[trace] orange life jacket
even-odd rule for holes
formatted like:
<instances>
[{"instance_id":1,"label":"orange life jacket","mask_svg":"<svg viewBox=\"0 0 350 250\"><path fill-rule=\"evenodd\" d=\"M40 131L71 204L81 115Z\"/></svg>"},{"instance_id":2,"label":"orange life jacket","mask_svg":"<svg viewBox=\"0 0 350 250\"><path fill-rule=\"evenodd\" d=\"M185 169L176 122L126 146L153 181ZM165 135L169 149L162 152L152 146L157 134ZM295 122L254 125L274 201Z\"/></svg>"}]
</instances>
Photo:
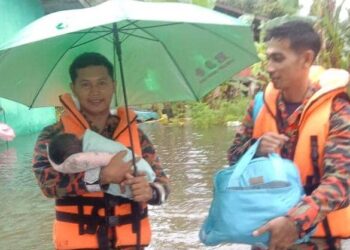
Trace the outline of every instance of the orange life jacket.
<instances>
[{"instance_id":1,"label":"orange life jacket","mask_svg":"<svg viewBox=\"0 0 350 250\"><path fill-rule=\"evenodd\" d=\"M68 197L56 200L56 219L54 225L53 236L56 249L107 249L106 245L112 243L114 247L133 246L137 245L137 231L139 231L139 241L141 246L147 246L151 238L151 232L150 225L147 214L147 205L143 204L140 211L139 203L120 197L113 196L100 192L93 193L87 193L78 197ZM79 136L83 134L85 129L89 128L89 124L77 109L70 95L66 94L60 97L62 103L65 109L61 117L61 121L64 127L64 132L69 133L73 133ZM126 109L120 108L117 110L120 122L113 136L114 139L128 147L131 145L127 126ZM134 112L129 111L134 150L136 154L142 155L136 122L136 116ZM107 220L110 226L105 225Z\"/></svg>"},{"instance_id":2,"label":"orange life jacket","mask_svg":"<svg viewBox=\"0 0 350 250\"><path fill-rule=\"evenodd\" d=\"M348 83L349 77L346 71L331 69L321 75L319 82L322 88L314 94L308 101L303 111L299 122L298 139L296 146L293 160L298 167L304 187L308 185L315 177L315 171L319 171L319 176L323 175L323 163L325 142L327 138L329 130L329 119L331 112L333 99L338 95L346 92L346 84ZM264 103L255 121L253 132L253 138L258 138L269 131L278 133L278 129L276 115L276 103L279 91L273 88L271 82L267 87L264 94ZM332 237L346 238L350 237L350 207L349 207L329 213L327 218ZM314 237L323 237L327 236L321 222L317 227Z\"/></svg>"}]
</instances>

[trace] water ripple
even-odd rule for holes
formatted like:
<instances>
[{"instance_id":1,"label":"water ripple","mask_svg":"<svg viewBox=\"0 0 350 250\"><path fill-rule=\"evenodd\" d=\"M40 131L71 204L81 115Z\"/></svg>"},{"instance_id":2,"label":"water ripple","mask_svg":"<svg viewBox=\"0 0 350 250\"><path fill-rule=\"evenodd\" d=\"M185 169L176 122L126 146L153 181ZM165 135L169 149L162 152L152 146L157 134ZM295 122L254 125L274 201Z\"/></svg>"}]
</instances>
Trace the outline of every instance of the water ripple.
<instances>
[{"instance_id":1,"label":"water ripple","mask_svg":"<svg viewBox=\"0 0 350 250\"><path fill-rule=\"evenodd\" d=\"M225 249L242 250L250 248L242 246L222 246L209 248L200 243L198 239L198 231L206 215L211 201L212 191L212 175L225 164L225 155L231 139L232 133L225 128L217 128L201 131L188 127L181 128L154 124L145 124L141 127L151 139L156 148L165 170L171 180L171 188L172 192L167 203L161 206L150 206L150 215L153 231L153 240L148 249L156 250L181 249L187 250L196 249ZM52 223L54 215L54 200L47 199L41 194L31 169L31 160L34 145L37 135L31 135L23 137L18 137L8 145L0 143L0 196L3 200L0 204L0 249L11 249L44 250L52 249Z\"/></svg>"}]
</instances>

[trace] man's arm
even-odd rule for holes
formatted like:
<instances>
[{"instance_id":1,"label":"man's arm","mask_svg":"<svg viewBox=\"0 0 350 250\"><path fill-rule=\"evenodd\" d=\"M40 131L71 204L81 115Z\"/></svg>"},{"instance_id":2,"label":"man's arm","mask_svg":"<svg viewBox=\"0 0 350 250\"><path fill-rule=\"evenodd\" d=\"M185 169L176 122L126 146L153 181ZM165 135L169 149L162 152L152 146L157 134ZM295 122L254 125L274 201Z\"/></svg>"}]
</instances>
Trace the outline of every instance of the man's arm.
<instances>
[{"instance_id":1,"label":"man's arm","mask_svg":"<svg viewBox=\"0 0 350 250\"><path fill-rule=\"evenodd\" d=\"M237 162L238 160L246 151L252 144L252 140L253 128L254 124L252 116L254 102L252 99L249 106L246 114L240 126L236 131L235 137L232 144L228 150L228 161L230 165L231 165Z\"/></svg>"},{"instance_id":2,"label":"man's arm","mask_svg":"<svg viewBox=\"0 0 350 250\"><path fill-rule=\"evenodd\" d=\"M145 135L141 129L138 129L139 137L142 150L142 156L150 165L156 174L156 179L151 185L155 195L149 203L153 205L159 205L163 203L167 198L170 192L169 184L169 180L161 166L160 162L155 149L153 145L146 135Z\"/></svg>"},{"instance_id":3,"label":"man's arm","mask_svg":"<svg viewBox=\"0 0 350 250\"><path fill-rule=\"evenodd\" d=\"M324 160L324 172L319 187L313 191L311 195L305 197L299 205L291 210L288 214L290 218L296 222L302 232L301 233L321 222L329 212L345 207L348 204L350 177L350 103L347 98L337 97L333 103L332 112L330 120L330 128L327 140L326 140Z\"/></svg>"},{"instance_id":4,"label":"man's arm","mask_svg":"<svg viewBox=\"0 0 350 250\"><path fill-rule=\"evenodd\" d=\"M67 196L75 196L83 194L87 192L86 186L84 180L84 173L69 174L59 173L50 165L47 154L47 145L56 134L62 133L63 129L62 124L58 123L47 127L43 130L39 136L35 146L33 160L33 171L37 179L39 186L44 194L46 196L50 198L61 198Z\"/></svg>"},{"instance_id":5,"label":"man's arm","mask_svg":"<svg viewBox=\"0 0 350 250\"><path fill-rule=\"evenodd\" d=\"M305 197L298 205L290 210L287 216L278 217L272 220L254 232L253 235L258 236L268 231L272 234L269 245L269 249L281 248L285 249L294 243L297 238L303 237L307 231L318 224L325 218L327 214L335 210L348 206L349 196L350 170L350 103L348 98L341 98L339 97L334 100L330 120L330 128L326 142L324 160L324 169L320 185L310 195Z\"/></svg>"}]
</instances>

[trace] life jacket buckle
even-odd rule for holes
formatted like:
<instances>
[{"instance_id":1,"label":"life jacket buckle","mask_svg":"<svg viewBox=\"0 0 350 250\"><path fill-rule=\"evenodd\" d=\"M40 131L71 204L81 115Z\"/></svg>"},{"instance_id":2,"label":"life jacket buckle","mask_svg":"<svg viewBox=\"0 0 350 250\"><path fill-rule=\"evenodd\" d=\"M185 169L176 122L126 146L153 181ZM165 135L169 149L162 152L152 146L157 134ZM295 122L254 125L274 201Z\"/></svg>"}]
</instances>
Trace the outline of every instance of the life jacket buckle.
<instances>
[{"instance_id":1,"label":"life jacket buckle","mask_svg":"<svg viewBox=\"0 0 350 250\"><path fill-rule=\"evenodd\" d=\"M110 227L114 227L118 225L119 221L118 217L116 216L108 216L108 226Z\"/></svg>"},{"instance_id":2,"label":"life jacket buckle","mask_svg":"<svg viewBox=\"0 0 350 250\"><path fill-rule=\"evenodd\" d=\"M95 234L97 230L98 226L97 224L92 224L93 223L89 224L82 224L83 229L81 233L82 234Z\"/></svg>"}]
</instances>

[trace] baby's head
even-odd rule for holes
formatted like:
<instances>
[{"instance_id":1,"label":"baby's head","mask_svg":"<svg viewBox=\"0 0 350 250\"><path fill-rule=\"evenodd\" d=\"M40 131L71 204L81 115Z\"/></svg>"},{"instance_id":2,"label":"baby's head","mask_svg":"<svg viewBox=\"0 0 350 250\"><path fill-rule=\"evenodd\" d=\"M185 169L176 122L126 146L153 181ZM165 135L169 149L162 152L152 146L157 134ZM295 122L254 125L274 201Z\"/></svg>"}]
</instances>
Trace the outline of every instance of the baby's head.
<instances>
[{"instance_id":1,"label":"baby's head","mask_svg":"<svg viewBox=\"0 0 350 250\"><path fill-rule=\"evenodd\" d=\"M48 145L48 149L50 160L57 164L60 164L66 160L69 156L73 154L82 152L82 141L76 136L73 134L66 133L55 136Z\"/></svg>"}]
</instances>

